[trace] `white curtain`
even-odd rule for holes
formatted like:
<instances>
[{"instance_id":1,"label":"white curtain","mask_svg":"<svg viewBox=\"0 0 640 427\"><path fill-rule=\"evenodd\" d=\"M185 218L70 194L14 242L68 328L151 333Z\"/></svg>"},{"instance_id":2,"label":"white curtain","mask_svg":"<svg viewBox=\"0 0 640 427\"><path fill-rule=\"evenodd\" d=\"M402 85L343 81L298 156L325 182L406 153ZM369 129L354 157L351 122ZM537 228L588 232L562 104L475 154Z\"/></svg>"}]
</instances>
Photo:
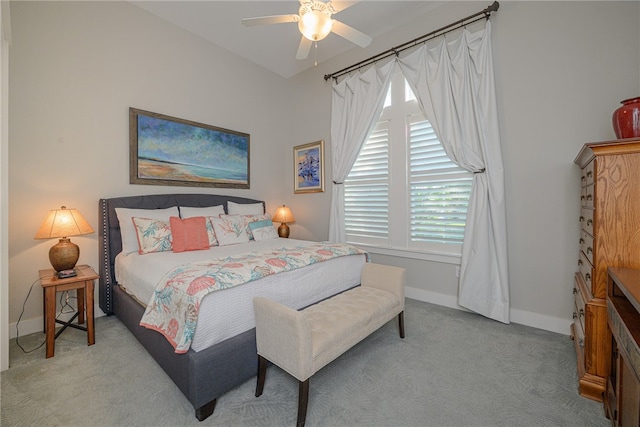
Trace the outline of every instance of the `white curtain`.
<instances>
[{"instance_id":1,"label":"white curtain","mask_svg":"<svg viewBox=\"0 0 640 427\"><path fill-rule=\"evenodd\" d=\"M473 33L463 30L460 38L453 40L442 38L436 47L424 46L399 61L403 73L412 87L425 114L430 120L446 152L453 161L474 174L462 252L458 301L460 305L494 320L509 323L509 296L507 254L506 213L504 195L504 179L498 122L491 45L491 25L487 20L485 30Z\"/></svg>"},{"instance_id":2,"label":"white curtain","mask_svg":"<svg viewBox=\"0 0 640 427\"><path fill-rule=\"evenodd\" d=\"M344 207L344 188L342 184L348 175L362 146L379 118L396 62L392 61L384 65L371 67L365 72L355 72L337 84L333 85L332 102L331 135L332 159L332 198L330 216L329 241L345 242Z\"/></svg>"}]
</instances>

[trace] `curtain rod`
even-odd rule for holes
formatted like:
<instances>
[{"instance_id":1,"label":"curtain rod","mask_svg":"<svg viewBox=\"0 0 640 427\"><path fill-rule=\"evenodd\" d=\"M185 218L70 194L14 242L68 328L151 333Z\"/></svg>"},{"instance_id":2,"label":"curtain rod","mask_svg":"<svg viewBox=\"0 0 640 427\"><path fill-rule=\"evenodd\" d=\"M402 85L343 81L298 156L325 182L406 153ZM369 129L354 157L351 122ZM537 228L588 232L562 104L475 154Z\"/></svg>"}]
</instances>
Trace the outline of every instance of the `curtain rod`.
<instances>
[{"instance_id":1,"label":"curtain rod","mask_svg":"<svg viewBox=\"0 0 640 427\"><path fill-rule=\"evenodd\" d=\"M331 78L335 79L347 73L361 68L393 55L397 56L400 52L413 47L420 43L422 43L439 36L455 30L461 27L472 23L482 19L488 19L491 13L499 10L499 1L494 1L491 5L479 12L445 26L439 29L402 44L387 50L355 64L333 73L324 75L325 82ZM484 17L476 18L482 15Z\"/></svg>"}]
</instances>

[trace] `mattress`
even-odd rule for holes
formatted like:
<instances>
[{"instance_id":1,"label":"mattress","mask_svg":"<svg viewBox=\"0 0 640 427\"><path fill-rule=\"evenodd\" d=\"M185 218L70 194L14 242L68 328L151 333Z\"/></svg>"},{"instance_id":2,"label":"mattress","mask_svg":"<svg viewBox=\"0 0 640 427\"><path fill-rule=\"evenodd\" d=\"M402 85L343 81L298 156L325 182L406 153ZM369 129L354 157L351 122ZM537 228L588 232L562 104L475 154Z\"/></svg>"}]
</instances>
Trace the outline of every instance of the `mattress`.
<instances>
[{"instance_id":1,"label":"mattress","mask_svg":"<svg viewBox=\"0 0 640 427\"><path fill-rule=\"evenodd\" d=\"M260 296L274 300L295 309L302 308L359 284L362 266L366 261L366 255L351 255L337 258L267 277L241 285L211 293L203 299L191 348L197 352L255 327L253 308L253 297ZM135 252L126 254L120 252L115 261L115 273L118 284L141 303L145 304L149 302L157 285L164 275L179 265L215 258L234 256L244 253L310 245L317 243L293 239L272 239L235 245L213 247L208 250L176 253L172 252L162 252L141 255Z\"/></svg>"}]
</instances>

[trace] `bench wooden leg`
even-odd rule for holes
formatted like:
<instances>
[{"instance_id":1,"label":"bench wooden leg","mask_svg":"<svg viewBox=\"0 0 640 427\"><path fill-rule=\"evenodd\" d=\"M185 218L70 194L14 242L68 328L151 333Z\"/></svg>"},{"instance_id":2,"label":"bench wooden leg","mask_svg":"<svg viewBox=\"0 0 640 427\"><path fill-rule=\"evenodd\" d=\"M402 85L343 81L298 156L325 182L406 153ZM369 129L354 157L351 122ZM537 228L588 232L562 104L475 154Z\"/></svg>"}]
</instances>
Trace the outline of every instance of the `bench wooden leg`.
<instances>
[{"instance_id":1,"label":"bench wooden leg","mask_svg":"<svg viewBox=\"0 0 640 427\"><path fill-rule=\"evenodd\" d=\"M309 383L310 379L303 381L299 381L299 403L298 408L297 427L304 427L306 419L306 415L308 402L309 387Z\"/></svg>"},{"instance_id":2,"label":"bench wooden leg","mask_svg":"<svg viewBox=\"0 0 640 427\"><path fill-rule=\"evenodd\" d=\"M258 397L263 393L264 385L266 377L267 359L259 355L258 356L258 369L257 382L255 396Z\"/></svg>"},{"instance_id":3,"label":"bench wooden leg","mask_svg":"<svg viewBox=\"0 0 640 427\"><path fill-rule=\"evenodd\" d=\"M400 336L401 338L405 338L404 325L404 311L403 311L398 314L399 330Z\"/></svg>"}]
</instances>

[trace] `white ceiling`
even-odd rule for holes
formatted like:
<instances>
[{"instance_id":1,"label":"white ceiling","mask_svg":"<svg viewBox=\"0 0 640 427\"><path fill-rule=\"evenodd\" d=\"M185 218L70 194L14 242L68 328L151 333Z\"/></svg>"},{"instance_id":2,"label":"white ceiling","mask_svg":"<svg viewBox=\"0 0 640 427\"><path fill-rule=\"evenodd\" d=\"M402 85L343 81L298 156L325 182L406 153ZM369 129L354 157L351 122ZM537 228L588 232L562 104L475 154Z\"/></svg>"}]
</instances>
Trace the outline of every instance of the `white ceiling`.
<instances>
[{"instance_id":1,"label":"white ceiling","mask_svg":"<svg viewBox=\"0 0 640 427\"><path fill-rule=\"evenodd\" d=\"M306 60L296 60L295 56L301 37L296 23L292 23L247 27L241 24L241 18L298 13L299 2L295 0L281 1L264 0L260 1L246 1L242 0L228 1L205 0L195 1L143 1L130 1L139 7L267 69L287 78L314 66L315 60L320 63L349 50L361 48L337 35L333 34L318 42L317 50L313 48ZM443 1L402 1L362 0L336 14L334 18L365 33L374 38L403 25L415 17L428 12L441 5Z\"/></svg>"}]
</instances>

